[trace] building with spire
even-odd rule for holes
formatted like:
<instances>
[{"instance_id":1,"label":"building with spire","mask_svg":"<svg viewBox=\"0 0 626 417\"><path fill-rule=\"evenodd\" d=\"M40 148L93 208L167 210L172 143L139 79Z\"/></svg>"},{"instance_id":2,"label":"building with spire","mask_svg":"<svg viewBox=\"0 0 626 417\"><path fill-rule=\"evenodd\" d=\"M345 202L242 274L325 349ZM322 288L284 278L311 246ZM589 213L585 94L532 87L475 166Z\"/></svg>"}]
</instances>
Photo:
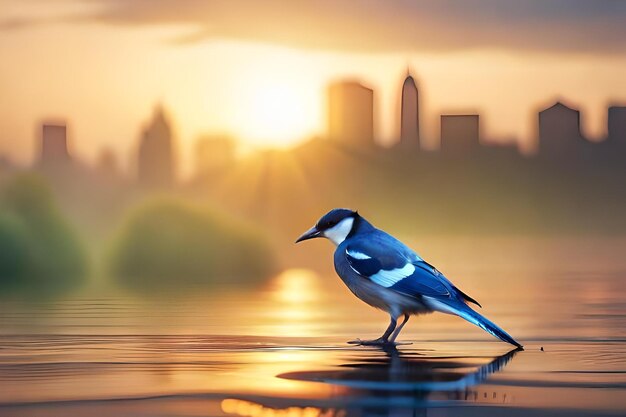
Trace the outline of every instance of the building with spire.
<instances>
[{"instance_id":1,"label":"building with spire","mask_svg":"<svg viewBox=\"0 0 626 417\"><path fill-rule=\"evenodd\" d=\"M172 132L168 118L162 106L158 105L155 109L152 119L142 132L138 152L137 174L139 183L146 188L166 188L173 185L175 178L174 154Z\"/></svg>"},{"instance_id":2,"label":"building with spire","mask_svg":"<svg viewBox=\"0 0 626 417\"><path fill-rule=\"evenodd\" d=\"M401 99L400 132L400 145L406 149L419 149L420 145L419 122L419 102L418 89L409 69L407 69L407 75L402 86Z\"/></svg>"}]
</instances>

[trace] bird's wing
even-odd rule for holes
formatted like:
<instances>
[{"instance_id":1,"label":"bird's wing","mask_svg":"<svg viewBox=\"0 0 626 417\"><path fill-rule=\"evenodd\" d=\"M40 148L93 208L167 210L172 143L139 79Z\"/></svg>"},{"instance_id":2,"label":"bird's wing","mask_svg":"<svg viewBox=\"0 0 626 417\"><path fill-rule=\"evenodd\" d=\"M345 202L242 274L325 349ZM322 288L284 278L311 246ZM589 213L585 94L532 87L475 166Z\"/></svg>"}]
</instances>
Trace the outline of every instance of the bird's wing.
<instances>
[{"instance_id":1,"label":"bird's wing","mask_svg":"<svg viewBox=\"0 0 626 417\"><path fill-rule=\"evenodd\" d=\"M441 300L458 298L478 304L475 300L456 288L444 275L431 265L419 258L416 260L411 254L410 250L400 242L394 239L370 237L366 239L359 239L346 246L345 255L350 266L355 272L377 284L403 294L415 297L425 296L434 297Z\"/></svg>"}]
</instances>

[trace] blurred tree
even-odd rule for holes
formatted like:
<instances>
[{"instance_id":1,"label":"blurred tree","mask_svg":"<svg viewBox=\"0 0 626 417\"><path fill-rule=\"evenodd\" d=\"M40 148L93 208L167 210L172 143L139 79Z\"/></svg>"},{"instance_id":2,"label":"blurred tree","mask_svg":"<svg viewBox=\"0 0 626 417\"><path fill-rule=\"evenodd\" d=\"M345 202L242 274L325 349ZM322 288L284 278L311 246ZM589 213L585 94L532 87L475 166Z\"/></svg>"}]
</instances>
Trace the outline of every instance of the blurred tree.
<instances>
[{"instance_id":1,"label":"blurred tree","mask_svg":"<svg viewBox=\"0 0 626 417\"><path fill-rule=\"evenodd\" d=\"M49 187L43 179L34 175L18 175L7 184L2 191L0 202L0 276L0 283L29 284L40 283L54 286L76 281L86 273L87 268L86 255L76 235L69 224L59 211Z\"/></svg>"},{"instance_id":2,"label":"blurred tree","mask_svg":"<svg viewBox=\"0 0 626 417\"><path fill-rule=\"evenodd\" d=\"M237 283L266 278L275 270L275 259L268 242L255 228L233 219L229 215L181 200L163 198L150 201L132 211L113 244L110 256L111 272L127 284L171 285L217 283Z\"/></svg>"},{"instance_id":3,"label":"blurred tree","mask_svg":"<svg viewBox=\"0 0 626 417\"><path fill-rule=\"evenodd\" d=\"M12 215L5 213L0 213L0 284L8 285L17 284L26 271L28 262L28 245L26 237L26 233L20 221Z\"/></svg>"}]
</instances>

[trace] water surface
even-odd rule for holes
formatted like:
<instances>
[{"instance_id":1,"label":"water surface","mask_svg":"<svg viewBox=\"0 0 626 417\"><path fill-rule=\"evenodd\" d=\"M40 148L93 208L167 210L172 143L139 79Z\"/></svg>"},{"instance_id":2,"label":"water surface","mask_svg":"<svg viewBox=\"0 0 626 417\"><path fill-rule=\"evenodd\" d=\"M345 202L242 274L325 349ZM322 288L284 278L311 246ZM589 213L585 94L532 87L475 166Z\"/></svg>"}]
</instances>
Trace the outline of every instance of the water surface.
<instances>
[{"instance_id":1,"label":"water surface","mask_svg":"<svg viewBox=\"0 0 626 417\"><path fill-rule=\"evenodd\" d=\"M502 239L477 245L483 256L473 258L469 252L460 252L461 263L441 256L438 266L468 293L483 303L483 313L504 327L526 346L524 351L516 351L460 319L441 315L412 318L400 338L412 344L386 350L345 344L349 339L377 337L387 325L386 316L356 301L334 276L305 270L289 270L258 287L198 288L164 294L150 294L111 288L98 283L69 294L48 298L5 295L0 306L0 416L76 416L107 415L146 416L336 417L371 415L509 415L514 416L625 415L626 403L626 261L619 256L623 241L530 241L509 243L506 262L498 252Z\"/></svg>"}]
</instances>

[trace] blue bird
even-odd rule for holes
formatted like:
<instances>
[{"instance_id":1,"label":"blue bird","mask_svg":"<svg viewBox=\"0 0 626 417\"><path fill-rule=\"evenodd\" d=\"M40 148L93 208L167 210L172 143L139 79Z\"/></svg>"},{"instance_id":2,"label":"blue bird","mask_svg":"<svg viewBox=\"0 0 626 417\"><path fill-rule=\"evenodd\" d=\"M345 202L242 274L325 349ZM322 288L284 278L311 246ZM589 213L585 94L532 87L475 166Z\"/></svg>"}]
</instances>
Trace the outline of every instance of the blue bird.
<instances>
[{"instance_id":1,"label":"blue bird","mask_svg":"<svg viewBox=\"0 0 626 417\"><path fill-rule=\"evenodd\" d=\"M357 340L348 343L366 345L395 345L395 340L411 315L430 313L436 311L459 316L496 337L517 347L522 348L520 344L498 326L469 307L468 303L480 304L451 283L444 275L396 238L375 227L356 212L348 209L333 209L321 218L316 224L297 239L295 243L314 238L323 237L328 239L336 245L334 256L334 264L336 272L354 295L369 305L389 313L391 319L388 327L382 336L374 340ZM403 320L398 327L397 321L402 316Z\"/></svg>"}]
</instances>

